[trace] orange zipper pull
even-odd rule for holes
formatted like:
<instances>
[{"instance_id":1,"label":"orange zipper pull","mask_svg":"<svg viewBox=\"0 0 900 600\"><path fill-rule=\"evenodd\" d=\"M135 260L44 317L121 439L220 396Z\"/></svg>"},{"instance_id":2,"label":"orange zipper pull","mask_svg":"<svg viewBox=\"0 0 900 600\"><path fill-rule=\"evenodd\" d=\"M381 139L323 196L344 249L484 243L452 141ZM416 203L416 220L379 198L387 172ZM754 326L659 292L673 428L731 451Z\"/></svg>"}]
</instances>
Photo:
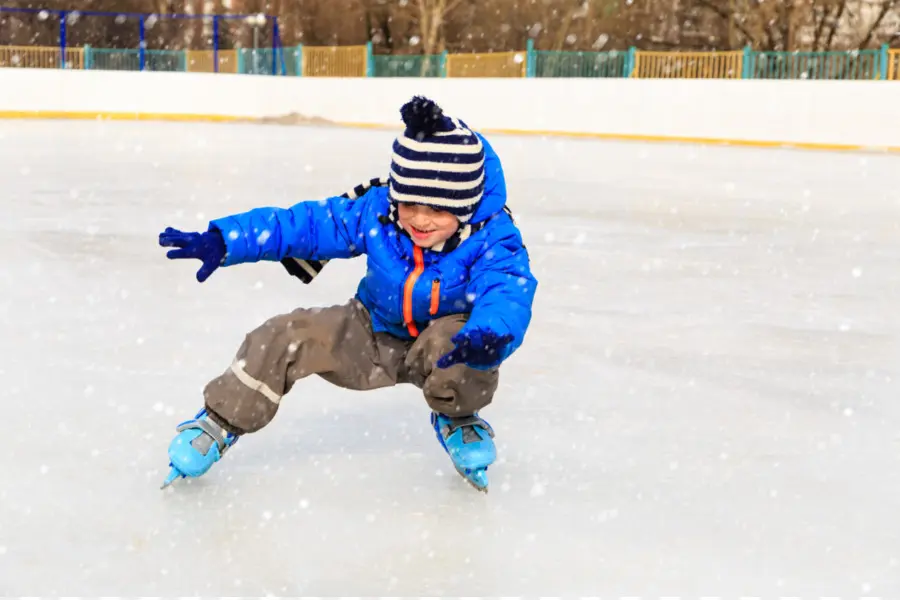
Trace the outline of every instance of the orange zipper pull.
<instances>
[{"instance_id":1,"label":"orange zipper pull","mask_svg":"<svg viewBox=\"0 0 900 600\"><path fill-rule=\"evenodd\" d=\"M424 270L424 256L422 248L418 246L414 246L414 269L407 279L404 286L403 313L405 323L410 334L414 337L418 337L419 333L413 318L413 292L415 284L417 280Z\"/></svg>"},{"instance_id":2,"label":"orange zipper pull","mask_svg":"<svg viewBox=\"0 0 900 600\"><path fill-rule=\"evenodd\" d=\"M434 316L438 312L440 300L440 279L435 278L432 283L431 296L430 315Z\"/></svg>"}]
</instances>

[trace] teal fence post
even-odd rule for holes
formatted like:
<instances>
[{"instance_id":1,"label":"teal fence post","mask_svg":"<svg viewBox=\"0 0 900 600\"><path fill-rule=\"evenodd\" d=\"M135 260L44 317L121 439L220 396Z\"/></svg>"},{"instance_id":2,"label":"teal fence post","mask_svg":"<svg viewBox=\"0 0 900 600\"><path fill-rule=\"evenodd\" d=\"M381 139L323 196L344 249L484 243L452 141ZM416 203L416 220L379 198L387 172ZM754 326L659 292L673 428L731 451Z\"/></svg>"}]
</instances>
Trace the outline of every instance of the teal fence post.
<instances>
[{"instance_id":1,"label":"teal fence post","mask_svg":"<svg viewBox=\"0 0 900 600\"><path fill-rule=\"evenodd\" d=\"M624 64L624 68L623 77L630 78L634 76L634 72L636 64L636 48L632 45L628 50Z\"/></svg>"},{"instance_id":2,"label":"teal fence post","mask_svg":"<svg viewBox=\"0 0 900 600\"><path fill-rule=\"evenodd\" d=\"M89 71L92 67L92 48L90 44L86 44L84 47L84 69ZM886 73L886 67L885 70Z\"/></svg>"},{"instance_id":3,"label":"teal fence post","mask_svg":"<svg viewBox=\"0 0 900 600\"><path fill-rule=\"evenodd\" d=\"M526 45L526 77L536 77L536 53L533 39L529 38Z\"/></svg>"},{"instance_id":4,"label":"teal fence post","mask_svg":"<svg viewBox=\"0 0 900 600\"><path fill-rule=\"evenodd\" d=\"M366 45L366 77L373 77L375 70L374 60L373 45L372 41L368 41Z\"/></svg>"},{"instance_id":5,"label":"teal fence post","mask_svg":"<svg viewBox=\"0 0 900 600\"><path fill-rule=\"evenodd\" d=\"M742 72L741 79L749 79L753 78L753 61L754 57L749 43L743 48L742 67Z\"/></svg>"},{"instance_id":6,"label":"teal fence post","mask_svg":"<svg viewBox=\"0 0 900 600\"><path fill-rule=\"evenodd\" d=\"M237 60L237 74L245 74L245 48L236 48Z\"/></svg>"},{"instance_id":7,"label":"teal fence post","mask_svg":"<svg viewBox=\"0 0 900 600\"><path fill-rule=\"evenodd\" d=\"M888 79L889 53L889 48L888 44L883 44L880 49L880 55L879 53L880 61L880 79L884 81Z\"/></svg>"},{"instance_id":8,"label":"teal fence post","mask_svg":"<svg viewBox=\"0 0 900 600\"><path fill-rule=\"evenodd\" d=\"M439 65L440 73L440 77L445 78L447 77L447 68L448 56L449 52L445 49L440 55L440 61Z\"/></svg>"},{"instance_id":9,"label":"teal fence post","mask_svg":"<svg viewBox=\"0 0 900 600\"><path fill-rule=\"evenodd\" d=\"M182 72L188 72L188 56L187 51L188 50L184 49L180 51L180 60L179 60Z\"/></svg>"},{"instance_id":10,"label":"teal fence post","mask_svg":"<svg viewBox=\"0 0 900 600\"><path fill-rule=\"evenodd\" d=\"M298 44L295 50L295 59L296 76L302 76L303 70L303 47L302 43Z\"/></svg>"}]
</instances>

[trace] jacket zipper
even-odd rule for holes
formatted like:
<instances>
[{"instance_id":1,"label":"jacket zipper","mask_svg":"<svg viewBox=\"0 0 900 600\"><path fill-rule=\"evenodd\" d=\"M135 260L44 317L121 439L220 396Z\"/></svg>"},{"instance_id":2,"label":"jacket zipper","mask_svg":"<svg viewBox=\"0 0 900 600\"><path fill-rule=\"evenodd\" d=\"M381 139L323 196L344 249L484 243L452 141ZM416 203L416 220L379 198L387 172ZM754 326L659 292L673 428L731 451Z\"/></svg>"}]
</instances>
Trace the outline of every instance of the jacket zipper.
<instances>
[{"instance_id":1,"label":"jacket zipper","mask_svg":"<svg viewBox=\"0 0 900 600\"><path fill-rule=\"evenodd\" d=\"M424 271L424 257L422 248L415 245L413 251L415 267L407 279L404 286L403 312L405 324L409 332L412 337L418 337L419 333L413 318L413 292L415 284L419 277Z\"/></svg>"},{"instance_id":2,"label":"jacket zipper","mask_svg":"<svg viewBox=\"0 0 900 600\"><path fill-rule=\"evenodd\" d=\"M431 302L429 314L433 316L437 314L439 308L440 298L440 279L436 278L432 281L431 296Z\"/></svg>"}]
</instances>

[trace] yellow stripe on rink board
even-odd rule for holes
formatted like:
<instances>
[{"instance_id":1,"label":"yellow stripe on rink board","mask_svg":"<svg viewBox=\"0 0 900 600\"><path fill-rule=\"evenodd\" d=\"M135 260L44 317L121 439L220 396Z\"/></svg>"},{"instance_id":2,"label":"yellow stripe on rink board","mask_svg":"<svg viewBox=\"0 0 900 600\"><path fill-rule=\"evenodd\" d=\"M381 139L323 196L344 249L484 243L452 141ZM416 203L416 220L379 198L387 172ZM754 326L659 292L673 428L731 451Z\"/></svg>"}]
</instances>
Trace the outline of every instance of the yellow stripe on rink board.
<instances>
[{"instance_id":1,"label":"yellow stripe on rink board","mask_svg":"<svg viewBox=\"0 0 900 600\"><path fill-rule=\"evenodd\" d=\"M487 134L579 138L618 141L627 141L713 145L765 148L777 148L837 151L865 151L900 152L900 146L881 146L850 144L835 144L811 142L799 142L698 137L586 132L576 132L553 130L525 130L505 128L478 128L477 131ZM401 127L369 123L335 122L334 125L346 127L368 129L388 129L401 130Z\"/></svg>"},{"instance_id":2,"label":"yellow stripe on rink board","mask_svg":"<svg viewBox=\"0 0 900 600\"><path fill-rule=\"evenodd\" d=\"M720 138L611 133L581 132L550 130L526 130L503 128L478 128L479 132L507 135L581 138L615 141L628 141L662 143L674 143L763 148L779 148L843 152L850 151L867 151L900 153L900 146L884 146L765 140L749 140ZM16 111L0 110L0 119L51 119L141 121L204 122L232 123L279 122L277 117L258 118L221 115L178 113L150 113L75 111ZM317 124L363 129L400 130L400 126L372 123L336 122L316 119ZM300 120L299 125L308 124Z\"/></svg>"},{"instance_id":3,"label":"yellow stripe on rink board","mask_svg":"<svg viewBox=\"0 0 900 600\"><path fill-rule=\"evenodd\" d=\"M764 148L788 148L814 150L847 151L875 151L900 152L900 146L879 146L852 144L834 144L830 143L735 139L681 136L670 136L635 134L612 134L588 132L573 132L525 130L507 129L480 129L486 133L494 133L512 135L530 135L554 137L568 137L622 141L660 142L710 145L719 145Z\"/></svg>"}]
</instances>

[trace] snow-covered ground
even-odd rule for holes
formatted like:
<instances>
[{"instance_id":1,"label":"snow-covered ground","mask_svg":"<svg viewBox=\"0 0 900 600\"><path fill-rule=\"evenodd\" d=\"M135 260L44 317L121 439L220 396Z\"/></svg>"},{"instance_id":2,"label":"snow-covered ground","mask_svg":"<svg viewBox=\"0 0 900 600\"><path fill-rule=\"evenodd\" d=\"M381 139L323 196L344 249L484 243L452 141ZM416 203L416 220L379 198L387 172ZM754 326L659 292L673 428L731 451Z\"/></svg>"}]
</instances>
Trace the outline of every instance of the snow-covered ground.
<instances>
[{"instance_id":1,"label":"snow-covered ground","mask_svg":"<svg viewBox=\"0 0 900 600\"><path fill-rule=\"evenodd\" d=\"M897 596L900 585L900 157L507 137L493 138L506 168L512 208L520 223L541 285L526 345L504 366L496 402L483 413L497 430L500 460L491 470L492 492L479 495L456 475L429 427L427 407L411 385L367 394L339 390L314 377L297 384L269 428L246 438L204 478L160 491L175 424L199 410L204 382L226 369L245 333L271 315L299 306L342 303L354 292L364 261L331 264L312 286L304 286L273 263L221 269L203 286L195 282L196 261L167 261L156 237L166 225L203 230L209 218L264 205L283 205L339 193L388 169L392 132L240 125L0 121L0 377L3 381L0 460L0 593L7 595L712 595Z\"/></svg>"}]
</instances>

